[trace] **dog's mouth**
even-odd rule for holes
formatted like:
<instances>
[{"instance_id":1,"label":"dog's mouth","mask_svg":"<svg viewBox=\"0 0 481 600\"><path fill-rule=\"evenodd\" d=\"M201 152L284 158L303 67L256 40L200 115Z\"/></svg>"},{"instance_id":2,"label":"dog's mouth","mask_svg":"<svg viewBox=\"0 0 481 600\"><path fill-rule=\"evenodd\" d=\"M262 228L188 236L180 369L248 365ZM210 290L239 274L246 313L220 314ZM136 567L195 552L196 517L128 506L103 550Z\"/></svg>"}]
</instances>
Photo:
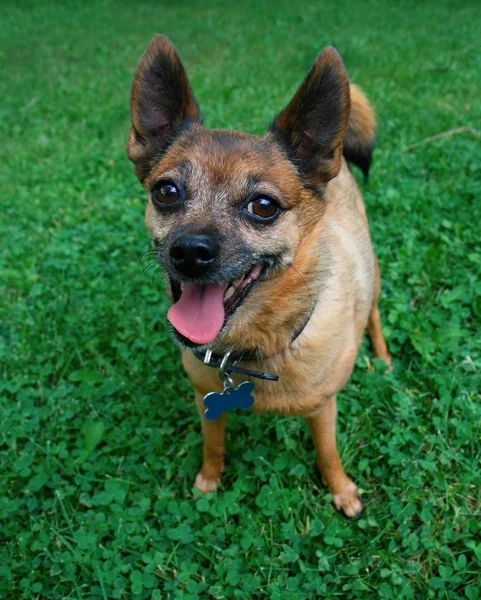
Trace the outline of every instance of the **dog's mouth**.
<instances>
[{"instance_id":1,"label":"dog's mouth","mask_svg":"<svg viewBox=\"0 0 481 600\"><path fill-rule=\"evenodd\" d=\"M181 283L172 279L170 280L174 305L168 311L167 317L180 340L187 346L210 344L216 339L227 321L242 303L258 281L265 266L261 263L256 263L246 274L229 282L226 281L208 284L192 283Z\"/></svg>"}]
</instances>

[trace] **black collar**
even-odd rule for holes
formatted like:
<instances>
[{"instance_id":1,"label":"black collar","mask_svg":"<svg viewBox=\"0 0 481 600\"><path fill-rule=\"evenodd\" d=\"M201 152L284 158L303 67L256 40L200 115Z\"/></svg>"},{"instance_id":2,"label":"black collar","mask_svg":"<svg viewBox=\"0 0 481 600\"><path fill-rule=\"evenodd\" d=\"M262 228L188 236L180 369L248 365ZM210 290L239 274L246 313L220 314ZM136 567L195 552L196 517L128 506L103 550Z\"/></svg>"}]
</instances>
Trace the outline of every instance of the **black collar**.
<instances>
[{"instance_id":1,"label":"black collar","mask_svg":"<svg viewBox=\"0 0 481 600\"><path fill-rule=\"evenodd\" d=\"M229 355L229 359L233 362L225 364L223 371L227 373L231 372L271 381L278 381L279 377L274 374L269 374L236 366L236 362L245 361L264 360L271 357L260 357L257 350L246 350L244 351L237 351ZM224 356L212 354L208 362L206 359L206 352L202 352L194 350L193 352L194 356L208 366L215 368L220 368ZM295 332L291 338L290 345L301 335L311 318L316 305L314 305L302 327Z\"/></svg>"}]
</instances>

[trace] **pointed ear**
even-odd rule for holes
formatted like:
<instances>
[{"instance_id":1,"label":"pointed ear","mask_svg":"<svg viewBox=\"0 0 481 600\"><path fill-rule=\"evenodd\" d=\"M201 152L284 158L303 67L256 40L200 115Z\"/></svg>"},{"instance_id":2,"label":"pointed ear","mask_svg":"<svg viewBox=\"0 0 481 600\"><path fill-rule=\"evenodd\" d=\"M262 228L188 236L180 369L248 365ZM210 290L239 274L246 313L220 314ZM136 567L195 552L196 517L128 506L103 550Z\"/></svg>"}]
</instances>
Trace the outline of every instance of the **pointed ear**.
<instances>
[{"instance_id":1,"label":"pointed ear","mask_svg":"<svg viewBox=\"0 0 481 600\"><path fill-rule=\"evenodd\" d=\"M133 80L131 95L131 117L132 123L127 144L127 154L131 161L135 163L138 178L143 181L152 166L152 161L162 153L176 136L180 129L196 122L201 123L201 116L182 63L172 43L164 35L156 35L150 43L140 61Z\"/></svg>"},{"instance_id":2,"label":"pointed ear","mask_svg":"<svg viewBox=\"0 0 481 600\"><path fill-rule=\"evenodd\" d=\"M347 74L338 52L332 47L327 47L317 57L309 72L289 104L276 118L270 126L270 130L287 149L304 176L317 185L326 183L338 174L341 166L342 143L348 124L350 109L350 94Z\"/></svg>"}]
</instances>

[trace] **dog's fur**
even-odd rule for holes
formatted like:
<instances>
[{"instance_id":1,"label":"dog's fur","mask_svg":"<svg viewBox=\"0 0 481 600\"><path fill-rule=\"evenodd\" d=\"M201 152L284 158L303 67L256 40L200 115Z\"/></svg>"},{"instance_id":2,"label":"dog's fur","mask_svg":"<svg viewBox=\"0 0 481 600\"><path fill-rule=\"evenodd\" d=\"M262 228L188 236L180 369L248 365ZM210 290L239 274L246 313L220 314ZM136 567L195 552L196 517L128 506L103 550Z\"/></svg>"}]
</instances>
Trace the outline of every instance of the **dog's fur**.
<instances>
[{"instance_id":1,"label":"dog's fur","mask_svg":"<svg viewBox=\"0 0 481 600\"><path fill-rule=\"evenodd\" d=\"M360 89L350 84L340 57L333 48L326 48L318 57L288 106L276 117L263 137L228 131L205 129L180 58L167 37L155 35L140 62L132 85L131 108L132 123L127 146L128 156L135 164L137 176L150 196L145 220L161 265L171 281L191 281L178 275L169 258L169 247L184 232L206 232L216 238L221 252L214 271L199 282L230 281L246 273L255 262L265 264L262 276L211 344L202 346L220 354L228 350L256 350L259 360L240 363L248 368L280 375L277 383L255 379L255 411L304 416L316 445L317 463L323 479L333 496L335 506L351 517L363 510L356 486L345 474L336 448L336 393L346 384L352 371L363 333L367 327L375 353L389 365L390 357L383 337L377 305L380 286L379 268L371 244L363 200L346 159L360 166L367 178L375 136L375 115ZM177 334L183 353L183 363L194 387L204 438L204 462L194 484L202 493L216 490L224 467L224 434L226 414L212 422L204 420L202 397L209 392L223 390L217 372L201 363L191 352L193 345ZM269 225L254 223L240 214L239 205L252 194L275 197L283 209L279 217ZM174 211L158 211L152 200L153 187L161 178L175 181L186 190L184 204ZM293 335L301 329L301 334L292 342ZM233 377L237 383L247 378Z\"/></svg>"}]
</instances>

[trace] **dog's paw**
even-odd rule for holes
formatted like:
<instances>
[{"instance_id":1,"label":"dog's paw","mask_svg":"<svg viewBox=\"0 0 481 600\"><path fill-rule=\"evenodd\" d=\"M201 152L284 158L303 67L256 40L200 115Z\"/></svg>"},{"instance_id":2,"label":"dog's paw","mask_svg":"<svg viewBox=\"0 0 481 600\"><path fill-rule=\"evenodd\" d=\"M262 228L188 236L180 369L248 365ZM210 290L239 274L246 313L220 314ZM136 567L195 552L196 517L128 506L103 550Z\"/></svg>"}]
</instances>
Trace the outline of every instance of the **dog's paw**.
<instances>
[{"instance_id":1,"label":"dog's paw","mask_svg":"<svg viewBox=\"0 0 481 600\"><path fill-rule=\"evenodd\" d=\"M386 365L387 369L384 372L386 375L392 372L393 368L392 361L392 357L386 348L383 352L376 353L376 358L379 358L383 360Z\"/></svg>"},{"instance_id":2,"label":"dog's paw","mask_svg":"<svg viewBox=\"0 0 481 600\"><path fill-rule=\"evenodd\" d=\"M206 494L214 492L218 487L220 483L220 478L212 479L206 478L200 471L196 477L194 484L194 488L198 489L202 494Z\"/></svg>"},{"instance_id":3,"label":"dog's paw","mask_svg":"<svg viewBox=\"0 0 481 600\"><path fill-rule=\"evenodd\" d=\"M386 351L387 352L377 357L380 358L384 361L385 365L386 363L387 368L384 372L385 376L386 375L392 372L393 368L392 361L392 356Z\"/></svg>"},{"instance_id":4,"label":"dog's paw","mask_svg":"<svg viewBox=\"0 0 481 600\"><path fill-rule=\"evenodd\" d=\"M359 496L357 487L353 482L349 482L349 485L339 493L332 494L333 502L336 509L340 511L347 517L351 518L360 516L363 510L363 504L361 499Z\"/></svg>"},{"instance_id":5,"label":"dog's paw","mask_svg":"<svg viewBox=\"0 0 481 600\"><path fill-rule=\"evenodd\" d=\"M392 357L389 353L385 359L384 357L384 362L386 363L387 367L386 371L384 371L384 375L385 373L386 375L392 372L393 370Z\"/></svg>"}]
</instances>

